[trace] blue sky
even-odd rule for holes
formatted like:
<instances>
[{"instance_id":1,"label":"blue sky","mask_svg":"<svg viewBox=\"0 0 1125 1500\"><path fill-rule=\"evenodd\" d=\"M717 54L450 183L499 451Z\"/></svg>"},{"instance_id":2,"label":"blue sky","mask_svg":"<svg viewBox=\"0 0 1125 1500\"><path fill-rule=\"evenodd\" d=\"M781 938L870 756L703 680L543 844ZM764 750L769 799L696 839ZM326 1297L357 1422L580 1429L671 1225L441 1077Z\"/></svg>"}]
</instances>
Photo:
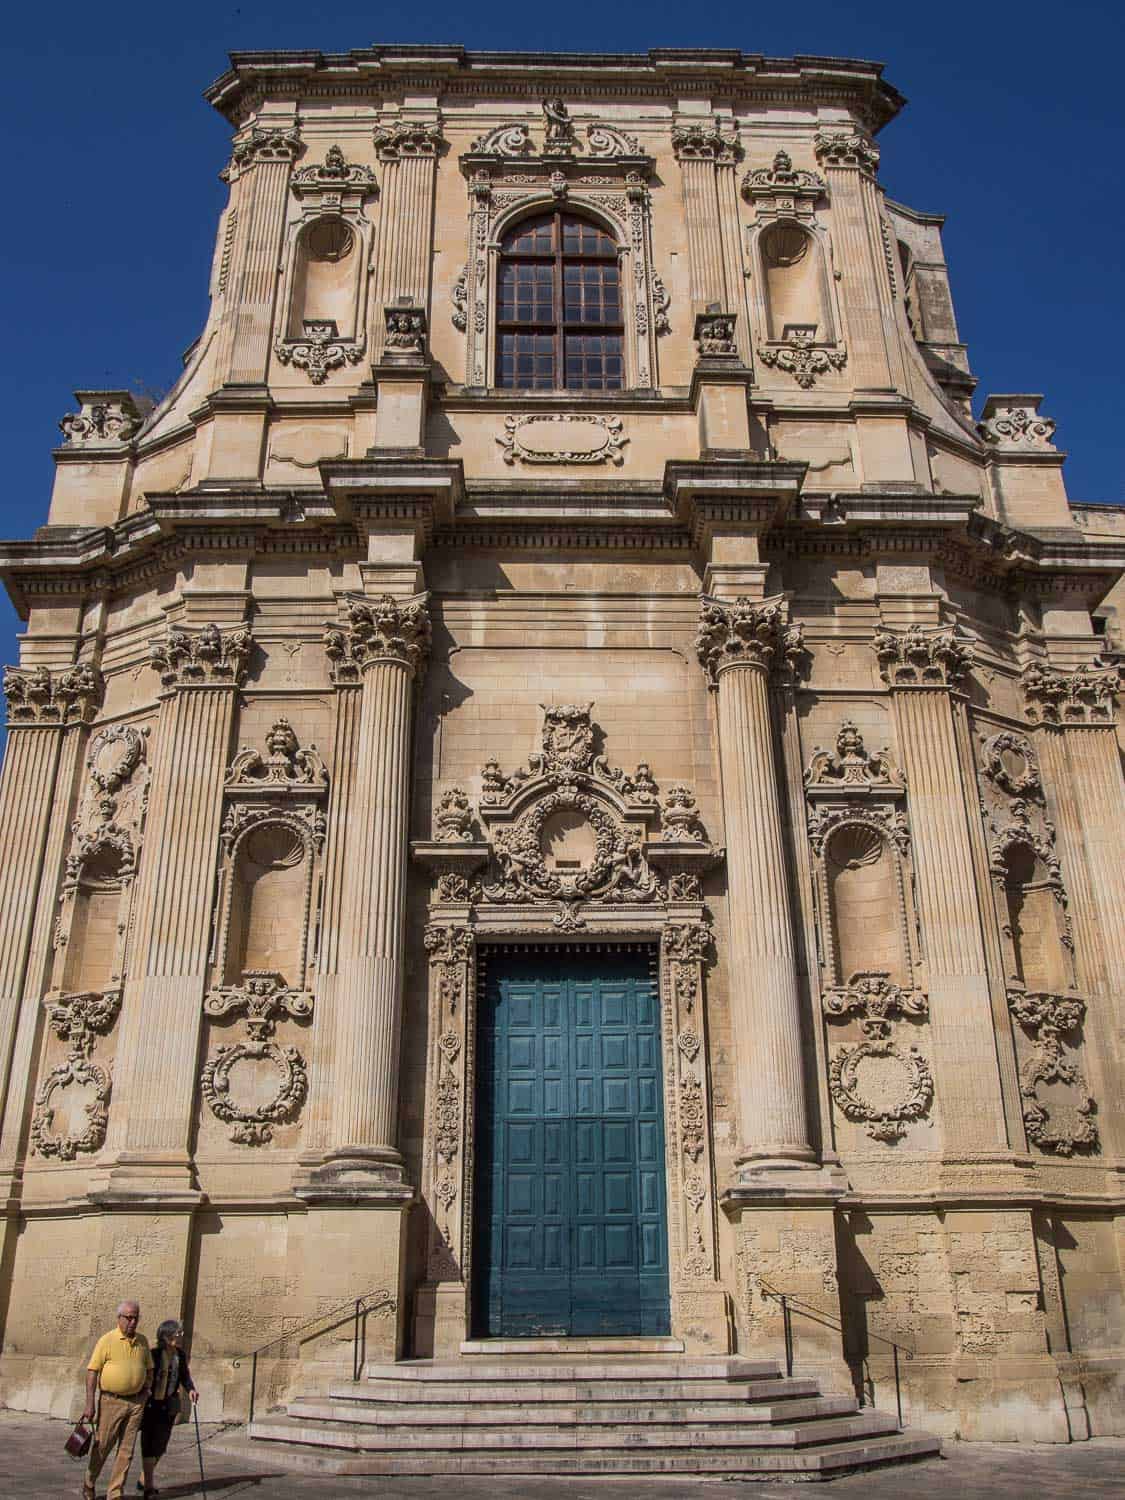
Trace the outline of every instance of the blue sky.
<instances>
[{"instance_id":1,"label":"blue sky","mask_svg":"<svg viewBox=\"0 0 1125 1500\"><path fill-rule=\"evenodd\" d=\"M1125 502L1122 291L1125 197L1120 184L1125 145L1119 59L1125 24L1118 6L963 3L845 5L816 0L766 7L568 0L562 7L432 3L420 10L337 2L324 10L296 0L168 7L120 0L108 9L61 0L52 5L12 7L4 26L7 228L0 236L0 276L11 292L0 372L0 422L4 457L3 536L28 536L46 517L58 418L71 409L74 387L127 387L157 395L167 388L202 324L215 223L225 194L217 174L227 157L228 127L201 99L201 90L224 69L229 49L291 48L345 49L379 42L456 42L482 49L643 51L650 46L718 46L776 55L823 54L877 59L911 104L882 134L882 179L892 196L917 208L947 214L946 243L959 322L983 394L1041 390L1068 459L1069 495L1083 501ZM16 660L17 617L5 601L0 604L0 662Z\"/></svg>"}]
</instances>

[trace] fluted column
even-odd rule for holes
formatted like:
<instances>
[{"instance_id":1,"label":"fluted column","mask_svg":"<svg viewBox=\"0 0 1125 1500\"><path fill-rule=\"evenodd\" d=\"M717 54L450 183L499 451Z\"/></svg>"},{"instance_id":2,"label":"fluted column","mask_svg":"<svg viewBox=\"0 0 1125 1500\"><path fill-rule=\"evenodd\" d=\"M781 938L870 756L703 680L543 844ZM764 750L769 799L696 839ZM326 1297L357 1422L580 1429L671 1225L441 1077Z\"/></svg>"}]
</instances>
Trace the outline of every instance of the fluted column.
<instances>
[{"instance_id":1,"label":"fluted column","mask_svg":"<svg viewBox=\"0 0 1125 1500\"><path fill-rule=\"evenodd\" d=\"M742 598L729 607L704 597L697 646L698 657L717 696L719 747L726 834L731 957L731 996L743 1145L737 1164L741 1178L757 1169L811 1162L803 1074L800 1002L779 790L769 706L769 675L773 668L792 667L801 652L799 627L789 627L778 603L755 605Z\"/></svg>"},{"instance_id":2,"label":"fluted column","mask_svg":"<svg viewBox=\"0 0 1125 1500\"><path fill-rule=\"evenodd\" d=\"M136 897L135 937L124 999L109 1144L119 1153L114 1180L133 1175L168 1179L168 1185L182 1187L196 1098L198 1041L207 972L222 803L236 697L252 647L249 628L220 632L213 624L195 632L171 626L165 639L154 643L151 664L161 677L161 707L153 738L151 797Z\"/></svg>"},{"instance_id":3,"label":"fluted column","mask_svg":"<svg viewBox=\"0 0 1125 1500\"><path fill-rule=\"evenodd\" d=\"M907 779L908 801L930 1005L930 1024L946 1153L1000 1151L1009 1146L1000 1083L1000 1059L995 1031L982 926L981 896L976 885L968 817L977 815L978 791L963 780L950 694L971 664L971 655L950 628L926 629L916 626L902 633L878 630L874 642L881 674L893 692L899 746Z\"/></svg>"},{"instance_id":4,"label":"fluted column","mask_svg":"<svg viewBox=\"0 0 1125 1500\"><path fill-rule=\"evenodd\" d=\"M875 176L879 161L879 150L868 136L852 130L825 129L817 132L814 141L815 154L826 175L831 205L836 267L840 280L847 334L848 361L854 386L861 388L886 389L902 387L904 372L896 335L882 218Z\"/></svg>"},{"instance_id":5,"label":"fluted column","mask_svg":"<svg viewBox=\"0 0 1125 1500\"><path fill-rule=\"evenodd\" d=\"M1091 1008L1088 1024L1112 1057L1121 1058L1125 1039L1120 1018L1125 1012L1125 882L1122 878L1122 851L1125 847L1125 794L1116 735L1116 699L1120 684L1117 668L1092 665L1064 674L1035 664L1024 675L1024 689L1028 718L1039 727L1038 743L1055 801L1058 841L1064 878L1070 895L1076 960L1081 988L1096 993L1103 1002ZM1103 1128L1120 1143L1125 1143L1125 1126L1107 1109Z\"/></svg>"},{"instance_id":6,"label":"fluted column","mask_svg":"<svg viewBox=\"0 0 1125 1500\"><path fill-rule=\"evenodd\" d=\"M216 368L220 381L239 385L264 383L267 375L290 169L303 148L296 129L254 129L235 144L227 174L232 183L231 213L234 217L229 269L225 281L225 309L219 333Z\"/></svg>"},{"instance_id":7,"label":"fluted column","mask_svg":"<svg viewBox=\"0 0 1125 1500\"><path fill-rule=\"evenodd\" d=\"M336 986L335 1085L331 1176L337 1179L358 1174L393 1181L401 1179L401 1158L397 1149L398 1090L411 771L410 757L414 682L428 658L430 627L424 597L402 602L385 595L380 600L348 600L345 627L329 630L327 647L338 681L360 680L358 747L348 818L348 852L340 896L343 917Z\"/></svg>"},{"instance_id":8,"label":"fluted column","mask_svg":"<svg viewBox=\"0 0 1125 1500\"><path fill-rule=\"evenodd\" d=\"M21 1006L36 944L49 946L54 891L43 901L40 894L45 873L58 870L69 811L68 802L56 807L56 799L70 795L80 733L67 728L90 720L101 698L100 681L94 669L83 665L63 670L5 668L3 686L8 708L8 740L0 782L0 835L5 853L0 866L0 1101L7 1099ZM47 864L52 831L58 833L54 862ZM37 920L37 907L44 920Z\"/></svg>"},{"instance_id":9,"label":"fluted column","mask_svg":"<svg viewBox=\"0 0 1125 1500\"><path fill-rule=\"evenodd\" d=\"M437 160L445 145L438 121L400 118L376 127L374 139L383 168L379 237L372 308L371 343L376 364L382 356L386 333L382 313L384 305L404 299L430 313L435 196Z\"/></svg>"}]
</instances>

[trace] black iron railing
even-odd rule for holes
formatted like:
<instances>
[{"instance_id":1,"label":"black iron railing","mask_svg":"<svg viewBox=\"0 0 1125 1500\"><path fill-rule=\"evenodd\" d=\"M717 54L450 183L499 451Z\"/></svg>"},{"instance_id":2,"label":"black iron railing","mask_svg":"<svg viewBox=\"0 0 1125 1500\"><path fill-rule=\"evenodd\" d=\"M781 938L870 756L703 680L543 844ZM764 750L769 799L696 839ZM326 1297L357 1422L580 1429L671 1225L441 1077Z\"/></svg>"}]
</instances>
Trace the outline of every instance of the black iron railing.
<instances>
[{"instance_id":1,"label":"black iron railing","mask_svg":"<svg viewBox=\"0 0 1125 1500\"><path fill-rule=\"evenodd\" d=\"M760 1285L764 1296L780 1303L782 1313L787 1377L793 1376L794 1348L792 1320L794 1315L803 1317L844 1334L843 1321L835 1315L790 1293L784 1293L762 1280ZM903 1428L902 1392L901 1387L900 1354L907 1360L913 1359L914 1349L868 1330L867 1336L891 1347L893 1354L893 1364L896 1394L897 1419L899 1428Z\"/></svg>"},{"instance_id":2,"label":"black iron railing","mask_svg":"<svg viewBox=\"0 0 1125 1500\"><path fill-rule=\"evenodd\" d=\"M251 1359L251 1377L248 1421L252 1422L254 1415L259 1357L272 1349L308 1334L301 1342L307 1343L339 1328L349 1321L353 1324L352 1347L352 1381L358 1383L366 1360L366 1324L368 1314L387 1308L394 1308L395 1300L383 1288L332 1308L296 1328L288 1330L269 1342L232 1360L233 1369L239 1369L246 1359ZM316 1326L332 1319L323 1327ZM316 1332L308 1332L316 1327Z\"/></svg>"}]
</instances>

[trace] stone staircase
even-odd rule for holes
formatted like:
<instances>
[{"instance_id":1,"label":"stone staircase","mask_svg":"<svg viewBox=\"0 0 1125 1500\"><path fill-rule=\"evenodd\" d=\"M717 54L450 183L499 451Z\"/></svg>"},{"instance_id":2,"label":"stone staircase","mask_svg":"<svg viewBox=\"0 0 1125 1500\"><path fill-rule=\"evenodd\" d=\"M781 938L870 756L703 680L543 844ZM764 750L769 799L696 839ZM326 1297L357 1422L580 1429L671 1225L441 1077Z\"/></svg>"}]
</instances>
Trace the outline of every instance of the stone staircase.
<instances>
[{"instance_id":1,"label":"stone staircase","mask_svg":"<svg viewBox=\"0 0 1125 1500\"><path fill-rule=\"evenodd\" d=\"M938 1456L941 1442L929 1435L900 1430L893 1415L859 1407L854 1395L822 1395L815 1379L782 1377L777 1363L735 1357L695 1358L666 1351L615 1353L612 1340L590 1340L580 1355L548 1340L465 1346L464 1358L455 1362L410 1361L367 1365L363 1381L331 1387L327 1395L296 1398L285 1411L255 1418L242 1441L226 1441L226 1448L295 1469L339 1475L691 1474L811 1480L880 1465Z\"/></svg>"}]
</instances>

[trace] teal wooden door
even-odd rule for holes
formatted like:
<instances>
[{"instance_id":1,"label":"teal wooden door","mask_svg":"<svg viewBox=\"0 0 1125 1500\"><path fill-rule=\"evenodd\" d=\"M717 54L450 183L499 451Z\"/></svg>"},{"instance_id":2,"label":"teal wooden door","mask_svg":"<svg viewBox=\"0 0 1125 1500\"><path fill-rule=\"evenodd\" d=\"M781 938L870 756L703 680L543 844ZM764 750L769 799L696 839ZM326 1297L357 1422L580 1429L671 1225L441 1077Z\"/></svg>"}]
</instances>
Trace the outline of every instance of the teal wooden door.
<instances>
[{"instance_id":1,"label":"teal wooden door","mask_svg":"<svg viewBox=\"0 0 1125 1500\"><path fill-rule=\"evenodd\" d=\"M659 1004L645 952L495 954L487 959L479 1020L473 1331L481 1337L657 1335L670 1332Z\"/></svg>"}]
</instances>

